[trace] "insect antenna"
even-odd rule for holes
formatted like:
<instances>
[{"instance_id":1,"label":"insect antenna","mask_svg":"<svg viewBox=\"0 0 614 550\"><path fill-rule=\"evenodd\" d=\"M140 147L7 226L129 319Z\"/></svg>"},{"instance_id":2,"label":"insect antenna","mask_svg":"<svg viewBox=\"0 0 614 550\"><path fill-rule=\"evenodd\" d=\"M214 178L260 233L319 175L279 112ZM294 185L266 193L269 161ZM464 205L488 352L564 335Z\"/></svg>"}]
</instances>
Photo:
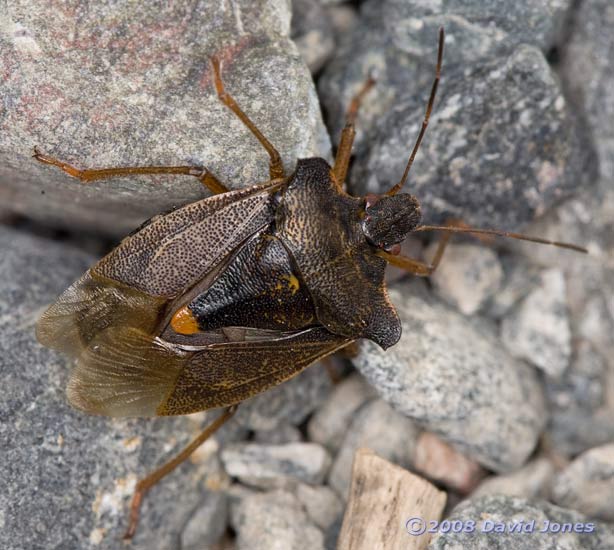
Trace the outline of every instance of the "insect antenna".
<instances>
[{"instance_id":1,"label":"insect antenna","mask_svg":"<svg viewBox=\"0 0 614 550\"><path fill-rule=\"evenodd\" d=\"M443 226L423 225L414 229L414 231L442 231L450 233L460 233L481 234L492 235L528 241L542 244L551 245L572 250L583 253L588 253L587 249L573 244L549 240L537 237L534 237L523 234L492 229L486 229L466 227Z\"/></svg>"},{"instance_id":2,"label":"insect antenna","mask_svg":"<svg viewBox=\"0 0 614 550\"><path fill-rule=\"evenodd\" d=\"M435 77L432 86L430 95L422 125L413 149L409 158L402 177L400 181L386 193L389 197L398 193L404 185L408 177L409 172L426 131L432 110L439 82L442 64L444 41L444 30L442 26L439 30L439 36L438 53Z\"/></svg>"}]
</instances>

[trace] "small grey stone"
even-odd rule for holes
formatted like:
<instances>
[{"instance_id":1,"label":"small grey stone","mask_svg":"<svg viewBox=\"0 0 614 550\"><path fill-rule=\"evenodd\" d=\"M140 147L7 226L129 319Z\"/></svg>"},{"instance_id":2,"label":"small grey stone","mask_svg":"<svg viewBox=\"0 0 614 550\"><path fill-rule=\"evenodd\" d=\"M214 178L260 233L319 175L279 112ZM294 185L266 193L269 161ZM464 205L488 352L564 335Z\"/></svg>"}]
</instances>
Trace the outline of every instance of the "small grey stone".
<instances>
[{"instance_id":1,"label":"small grey stone","mask_svg":"<svg viewBox=\"0 0 614 550\"><path fill-rule=\"evenodd\" d=\"M508 471L520 467L534 449L546 419L542 390L534 370L509 356L502 347L489 325L464 317L438 301L413 295L409 284L402 284L390 290L391 301L396 305L404 329L399 344L385 352L372 343L364 341L360 355L352 361L365 377L394 408L451 443L464 453L497 472Z\"/></svg>"},{"instance_id":2,"label":"small grey stone","mask_svg":"<svg viewBox=\"0 0 614 550\"><path fill-rule=\"evenodd\" d=\"M63 226L82 226L115 234L124 234L152 215L207 196L207 192L194 177L167 176L122 178L83 185L58 169L38 163L30 157L35 144L43 152L82 168L157 165L204 165L228 187L235 189L269 180L269 158L263 147L215 93L209 57L216 53L222 61L222 80L239 105L278 149L288 171L294 168L297 158L329 155L330 146L311 76L289 36L291 12L289 0L235 0L222 10L217 0L205 0L196 4L168 3L153 9L145 3L78 5L72 10L35 10L27 0L17 0L3 8L0 47L3 59L11 59L9 75L0 85L3 108L0 137L0 202L23 214ZM79 28L78 36L66 34L66 29Z\"/></svg>"},{"instance_id":3,"label":"small grey stone","mask_svg":"<svg viewBox=\"0 0 614 550\"><path fill-rule=\"evenodd\" d=\"M439 486L442 486L462 495L470 494L486 474L485 470L473 459L466 456L444 440L432 433L425 431L419 435L413 459L413 470L417 472Z\"/></svg>"},{"instance_id":4,"label":"small grey stone","mask_svg":"<svg viewBox=\"0 0 614 550\"><path fill-rule=\"evenodd\" d=\"M494 251L486 247L470 244L450 244L446 249L444 257L439 267L430 278L435 290L444 300L453 305L465 315L470 315L478 311L491 296L496 293L500 286L503 275L503 270ZM427 249L427 257L431 258L435 253L437 243Z\"/></svg>"},{"instance_id":5,"label":"small grey stone","mask_svg":"<svg viewBox=\"0 0 614 550\"><path fill-rule=\"evenodd\" d=\"M501 327L501 337L506 347L513 356L529 361L553 377L561 376L569 364L571 353L571 332L567 309L565 279L561 270L553 268L543 272L541 276L541 284L527 296L521 302L511 313L504 318Z\"/></svg>"},{"instance_id":6,"label":"small grey stone","mask_svg":"<svg viewBox=\"0 0 614 550\"><path fill-rule=\"evenodd\" d=\"M0 469L0 517L4 518L0 536L0 548L78 548L82 550L117 550L127 525L128 507L136 481L173 457L202 429L201 423L190 417L147 419L115 419L88 415L70 408L66 402L65 391L71 361L37 344L34 333L35 323L48 304L94 262L93 257L68 245L25 234L0 226L0 364L4 393L0 403L0 444L6 466ZM144 499L134 543L136 548L167 550L175 548L181 529L205 494L209 476L218 477L216 466L209 458L218 446L216 437L204 445L189 463L183 465L162 481ZM222 435L231 427L230 423L220 431Z\"/></svg>"},{"instance_id":7,"label":"small grey stone","mask_svg":"<svg viewBox=\"0 0 614 550\"><path fill-rule=\"evenodd\" d=\"M299 429L296 427L288 423L282 423L275 428L268 430L259 430L254 433L254 441L262 444L279 445L287 443L293 443L302 441L303 437Z\"/></svg>"},{"instance_id":8,"label":"small grey stone","mask_svg":"<svg viewBox=\"0 0 614 550\"><path fill-rule=\"evenodd\" d=\"M301 483L296 487L296 496L303 505L307 513L316 526L317 526L325 532L331 527L343 512L344 506L341 500L333 490L326 486L314 486Z\"/></svg>"},{"instance_id":9,"label":"small grey stone","mask_svg":"<svg viewBox=\"0 0 614 550\"><path fill-rule=\"evenodd\" d=\"M355 451L360 447L367 446L380 456L403 467L408 467L411 463L419 431L411 420L396 412L384 401L376 398L357 411L331 468L328 482L343 499L347 499L351 478L353 460Z\"/></svg>"},{"instance_id":10,"label":"small grey stone","mask_svg":"<svg viewBox=\"0 0 614 550\"><path fill-rule=\"evenodd\" d=\"M338 41L343 35L347 35L359 22L359 18L356 9L351 5L329 5L326 6L326 13L331 22L333 29L333 31ZM322 3L325 4L324 0Z\"/></svg>"},{"instance_id":11,"label":"small grey stone","mask_svg":"<svg viewBox=\"0 0 614 550\"><path fill-rule=\"evenodd\" d=\"M553 501L559 505L577 510L589 516L608 521L614 521L614 508L612 504L612 496L614 492L614 442L587 451L578 456L571 464L556 476L553 486L552 497Z\"/></svg>"},{"instance_id":12,"label":"small grey stone","mask_svg":"<svg viewBox=\"0 0 614 550\"><path fill-rule=\"evenodd\" d=\"M377 395L374 388L367 383L363 377L358 374L352 374L337 385L326 400L313 415L308 424L308 435L311 440L321 444L334 453L339 449L350 424L357 410L367 401Z\"/></svg>"},{"instance_id":13,"label":"small grey stone","mask_svg":"<svg viewBox=\"0 0 614 550\"><path fill-rule=\"evenodd\" d=\"M249 487L238 482L230 484L226 491L226 495L228 496L230 505L233 506L237 504L241 500L249 496L263 493L260 490L255 488Z\"/></svg>"},{"instance_id":14,"label":"small grey stone","mask_svg":"<svg viewBox=\"0 0 614 550\"><path fill-rule=\"evenodd\" d=\"M517 470L504 475L493 476L486 479L479 485L471 495L472 499L487 495L494 495L499 494L503 495L520 497L528 499L549 497L551 484L554 474L554 466L551 461L544 457L540 457L528 463L524 466Z\"/></svg>"},{"instance_id":15,"label":"small grey stone","mask_svg":"<svg viewBox=\"0 0 614 550\"><path fill-rule=\"evenodd\" d=\"M508 254L502 256L500 259L504 274L500 289L492 296L484 309L489 316L498 320L505 316L517 303L541 283L541 270L518 254Z\"/></svg>"},{"instance_id":16,"label":"small grey stone","mask_svg":"<svg viewBox=\"0 0 614 550\"><path fill-rule=\"evenodd\" d=\"M332 54L335 45L332 26L322 5L320 0L292 0L292 18L291 37L297 46L302 57L312 73L317 73Z\"/></svg>"},{"instance_id":17,"label":"small grey stone","mask_svg":"<svg viewBox=\"0 0 614 550\"><path fill-rule=\"evenodd\" d=\"M293 486L297 481L315 484L321 483L329 470L331 459L327 451L321 446L315 443L290 443L283 445L266 445L254 443L239 443L232 445L226 446L221 453L221 458L228 474L238 478L244 483L261 488L276 488Z\"/></svg>"},{"instance_id":18,"label":"small grey stone","mask_svg":"<svg viewBox=\"0 0 614 550\"><path fill-rule=\"evenodd\" d=\"M447 519L451 522L474 522L475 529L456 533L450 530L446 533L437 532L428 546L429 550L485 550L514 548L516 550L549 550L555 548L570 550L604 550L614 547L614 529L611 525L594 521L590 518L574 511L558 507L544 501L528 500L516 497L497 495L478 498L465 501L455 507ZM496 532L493 527L498 524L504 524L505 532ZM509 528L516 524L516 531L510 532ZM538 532L546 527L547 532Z\"/></svg>"},{"instance_id":19,"label":"small grey stone","mask_svg":"<svg viewBox=\"0 0 614 550\"><path fill-rule=\"evenodd\" d=\"M584 115L589 126L594 144L599 156L600 171L604 178L603 185L613 188L612 175L614 171L614 129L611 123L614 118L614 69L611 58L614 47L611 30L614 25L614 7L609 0L592 0L578 4L573 23L572 33L563 46L561 72L567 84L567 90Z\"/></svg>"},{"instance_id":20,"label":"small grey stone","mask_svg":"<svg viewBox=\"0 0 614 550\"><path fill-rule=\"evenodd\" d=\"M296 496L286 491L277 490L269 492L250 495L231 505L231 523L237 534L237 550L324 550L324 539L322 533L310 520Z\"/></svg>"},{"instance_id":21,"label":"small grey stone","mask_svg":"<svg viewBox=\"0 0 614 550\"><path fill-rule=\"evenodd\" d=\"M220 491L212 491L207 494L203 502L198 507L186 525L181 535L181 550L201 550L219 541L226 530L228 518L228 498L226 494Z\"/></svg>"},{"instance_id":22,"label":"small grey stone","mask_svg":"<svg viewBox=\"0 0 614 550\"><path fill-rule=\"evenodd\" d=\"M274 430L279 424L288 423L296 426L301 424L326 398L332 387L332 383L321 363L316 363L290 380L244 402L239 408L236 415L237 422L246 427L253 430Z\"/></svg>"},{"instance_id":23,"label":"small grey stone","mask_svg":"<svg viewBox=\"0 0 614 550\"><path fill-rule=\"evenodd\" d=\"M568 457L576 455L592 447L614 441L614 361L609 366L607 361L589 341L581 340L577 345L569 368L559 380L546 379L546 394L550 407L550 420L547 429L551 445L560 453Z\"/></svg>"}]
</instances>

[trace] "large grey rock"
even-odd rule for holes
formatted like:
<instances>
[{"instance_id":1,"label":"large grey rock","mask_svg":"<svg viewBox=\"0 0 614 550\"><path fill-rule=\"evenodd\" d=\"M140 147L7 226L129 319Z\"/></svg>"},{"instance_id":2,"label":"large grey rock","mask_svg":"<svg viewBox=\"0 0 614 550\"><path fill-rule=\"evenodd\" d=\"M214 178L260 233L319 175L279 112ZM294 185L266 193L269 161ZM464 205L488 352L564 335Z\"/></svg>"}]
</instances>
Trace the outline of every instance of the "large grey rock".
<instances>
[{"instance_id":1,"label":"large grey rock","mask_svg":"<svg viewBox=\"0 0 614 550\"><path fill-rule=\"evenodd\" d=\"M194 4L161 4L155 7L145 3L78 5L69 10L42 10L25 0L19 0L6 5L0 16L0 49L3 59L10 60L0 87L4 108L0 125L0 202L21 213L65 226L84 226L118 234L135 227L148 216L208 195L195 178L170 176L125 178L82 185L57 169L39 164L30 157L34 146L78 167L109 167L139 165L204 165L233 189L268 180L268 155L241 122L216 98L209 59L213 53L221 57L223 78L229 92L279 150L288 171L299 157L329 154L329 142L310 75L289 35L291 12L289 0L240 0L222 5L216 0L207 0Z\"/></svg>"},{"instance_id":2,"label":"large grey rock","mask_svg":"<svg viewBox=\"0 0 614 550\"><path fill-rule=\"evenodd\" d=\"M299 481L315 484L322 483L331 463L330 455L323 447L315 443L290 443L283 445L266 445L255 443L236 443L223 449L221 456L225 468L229 475L239 478L243 483L262 488L281 488L292 487Z\"/></svg>"},{"instance_id":3,"label":"large grey rock","mask_svg":"<svg viewBox=\"0 0 614 550\"><path fill-rule=\"evenodd\" d=\"M533 290L513 311L504 318L501 327L501 338L510 353L515 357L527 360L553 377L561 376L568 366L571 355L571 331L567 308L565 279L562 270L553 268L543 272L541 276L541 285Z\"/></svg>"},{"instance_id":4,"label":"large grey rock","mask_svg":"<svg viewBox=\"0 0 614 550\"><path fill-rule=\"evenodd\" d=\"M560 30L570 4L569 0L537 2L528 0L502 4L494 0L483 2L470 2L463 0L440 2L425 2L417 0L372 0L363 4L361 12L361 23L341 44L336 56L326 68L321 88L327 110L333 121L333 130L340 130L343 125L343 112L351 96L351 89L359 86L369 68L377 71L380 93L370 95L368 111L362 118L363 129L370 128L376 121L376 116L387 110L409 91L430 89L435 61L436 38L439 27L444 26L448 37L444 66L449 67L466 67L487 58L502 57L521 44L529 44L546 51L551 48Z\"/></svg>"},{"instance_id":5,"label":"large grey rock","mask_svg":"<svg viewBox=\"0 0 614 550\"><path fill-rule=\"evenodd\" d=\"M358 124L357 159L351 176L356 192L380 192L398 181L419 130L434 73L438 26L445 26L448 38L441 85L431 124L410 176L409 190L423 202L426 220L436 223L452 215L474 225L512 227L527 222L542 213L558 199L591 182L590 149L575 122L556 79L539 48L549 49L558 33L570 2L454 2L436 3L392 0L366 2L362 22L328 66L319 88L331 120L332 137L338 136L347 104L369 72L374 72L378 80L376 89L367 96Z\"/></svg>"},{"instance_id":6,"label":"large grey rock","mask_svg":"<svg viewBox=\"0 0 614 550\"><path fill-rule=\"evenodd\" d=\"M423 205L425 223L440 222L449 217L460 218L473 226L511 228L536 218L563 196L572 194L580 185L589 184L588 154L577 132L568 106L542 53L534 47L522 45L506 57L463 68L448 68L427 135L413 167L408 191L417 196ZM371 192L381 192L399 180L422 121L425 101L423 92L419 99L399 101L378 124L377 137L364 162L359 161L353 174Z\"/></svg>"},{"instance_id":7,"label":"large grey rock","mask_svg":"<svg viewBox=\"0 0 614 550\"><path fill-rule=\"evenodd\" d=\"M612 504L612 496L614 492L614 442L587 451L576 458L570 465L557 475L554 481L552 498L554 502L562 506L577 510L589 516L608 521L614 521L614 508Z\"/></svg>"},{"instance_id":8,"label":"large grey rock","mask_svg":"<svg viewBox=\"0 0 614 550\"><path fill-rule=\"evenodd\" d=\"M116 550L127 525L129 500L137 480L171 458L202 429L202 423L189 417L148 419L113 419L85 415L68 407L64 393L70 367L67 359L37 344L34 334L35 322L46 306L93 262L92 256L67 245L19 233L0 225L0 370L2 374L3 396L0 402L0 446L3 450L3 466L0 470L0 515L3 519L0 531L0 547L8 549L51 548ZM162 481L145 497L134 545L136 549L165 550L176 548L176 540L195 507L205 498L210 479L219 480L220 471L211 456L218 445L214 438L194 458ZM221 433L232 431L231 423Z\"/></svg>"},{"instance_id":9,"label":"large grey rock","mask_svg":"<svg viewBox=\"0 0 614 550\"><path fill-rule=\"evenodd\" d=\"M321 531L313 525L296 496L289 492L277 490L272 492L248 495L234 503L231 510L231 520L233 528L237 531L237 550L324 550L324 538Z\"/></svg>"},{"instance_id":10,"label":"large grey rock","mask_svg":"<svg viewBox=\"0 0 614 550\"><path fill-rule=\"evenodd\" d=\"M571 4L570 0L523 0L513 3L501 2L497 0L445 0L441 2L426 2L419 0L386 0L380 14L385 27L393 36L395 43L400 50L408 53L424 55L425 47L423 38L427 32L450 21L454 39L453 48L455 56L477 56L478 51L483 55L505 52L522 43L530 44L546 51L554 45L559 37ZM458 42L459 28L476 35L468 46L469 51L462 52ZM377 2L372 1L367 4L373 12L377 11ZM490 41L490 51L479 43Z\"/></svg>"},{"instance_id":11,"label":"large grey rock","mask_svg":"<svg viewBox=\"0 0 614 550\"><path fill-rule=\"evenodd\" d=\"M474 530L466 529L462 532L456 533L450 530L446 533L436 533L429 546L429 550L469 549L474 550L500 550L512 548L516 550L545 550L555 548L565 548L565 550L603 550L614 547L614 528L606 523L598 522L577 512L556 506L543 501L526 500L521 498L505 496L487 496L466 501L455 507L451 514L447 519L451 522L462 522L463 527L474 524Z\"/></svg>"},{"instance_id":12,"label":"large grey rock","mask_svg":"<svg viewBox=\"0 0 614 550\"><path fill-rule=\"evenodd\" d=\"M397 307L403 326L403 333L399 344L385 352L371 342L364 342L354 363L364 376L394 408L440 436L483 465L499 472L512 470L522 465L533 450L546 421L544 402L541 386L534 370L512 358L504 350L488 324L464 317L438 301L412 294L412 285L402 284L390 291L391 300Z\"/></svg>"},{"instance_id":13,"label":"large grey rock","mask_svg":"<svg viewBox=\"0 0 614 550\"><path fill-rule=\"evenodd\" d=\"M361 447L368 447L380 456L394 463L406 468L411 465L418 435L418 430L412 421L395 411L384 401L380 399L374 399L357 411L347 432L329 474L328 483L343 499L347 500L350 485L354 455L357 449Z\"/></svg>"}]
</instances>

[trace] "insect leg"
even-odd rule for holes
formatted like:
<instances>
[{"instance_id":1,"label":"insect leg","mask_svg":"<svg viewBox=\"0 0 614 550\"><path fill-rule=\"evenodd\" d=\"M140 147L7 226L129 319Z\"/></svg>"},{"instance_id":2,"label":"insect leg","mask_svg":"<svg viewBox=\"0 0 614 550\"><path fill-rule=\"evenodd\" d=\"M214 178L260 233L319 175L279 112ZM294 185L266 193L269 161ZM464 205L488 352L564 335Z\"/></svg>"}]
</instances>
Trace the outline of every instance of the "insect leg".
<instances>
[{"instance_id":1,"label":"insect leg","mask_svg":"<svg viewBox=\"0 0 614 550\"><path fill-rule=\"evenodd\" d=\"M353 143L355 135L355 120L361 103L365 96L375 83L373 78L369 77L360 90L354 97L351 102L346 113L346 123L341 135L339 146L337 150L333 171L337 185L340 189L346 177Z\"/></svg>"},{"instance_id":2,"label":"insect leg","mask_svg":"<svg viewBox=\"0 0 614 550\"><path fill-rule=\"evenodd\" d=\"M131 167L108 168L92 169L78 169L73 166L48 155L41 154L35 147L33 157L40 162L58 167L65 172L85 183L106 178L144 174L148 175L153 174L164 174L187 175L197 177L202 184L215 194L226 192L230 190L216 178L205 168L190 166L153 166Z\"/></svg>"},{"instance_id":3,"label":"insect leg","mask_svg":"<svg viewBox=\"0 0 614 550\"><path fill-rule=\"evenodd\" d=\"M242 110L232 96L225 90L220 71L220 62L218 58L213 55L211 62L214 73L216 91L220 100L243 122L266 150L270 157L270 175L271 179L284 178L284 170L280 154L271 143L248 117Z\"/></svg>"},{"instance_id":4,"label":"insect leg","mask_svg":"<svg viewBox=\"0 0 614 550\"><path fill-rule=\"evenodd\" d=\"M438 244L436 252L431 263L426 263L410 258L398 255L394 255L382 250L378 250L376 254L384 259L390 264L403 269L414 275L426 277L430 276L437 268L440 262L451 235L450 233L446 233L442 237Z\"/></svg>"},{"instance_id":5,"label":"insect leg","mask_svg":"<svg viewBox=\"0 0 614 550\"><path fill-rule=\"evenodd\" d=\"M131 503L129 518L129 525L123 539L130 539L134 536L139 516L139 512L143 497L149 489L184 461L206 440L212 435L227 421L233 416L239 405L234 405L229 407L213 422L174 458L144 478L138 481Z\"/></svg>"}]
</instances>

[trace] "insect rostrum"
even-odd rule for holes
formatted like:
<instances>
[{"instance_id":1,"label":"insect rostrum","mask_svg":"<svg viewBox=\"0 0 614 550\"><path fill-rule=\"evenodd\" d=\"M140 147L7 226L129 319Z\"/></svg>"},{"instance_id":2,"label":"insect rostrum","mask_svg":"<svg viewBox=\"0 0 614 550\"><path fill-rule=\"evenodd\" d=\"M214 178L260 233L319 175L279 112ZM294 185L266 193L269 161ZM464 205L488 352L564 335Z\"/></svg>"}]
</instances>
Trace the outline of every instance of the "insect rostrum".
<instances>
[{"instance_id":1,"label":"insect rostrum","mask_svg":"<svg viewBox=\"0 0 614 550\"><path fill-rule=\"evenodd\" d=\"M354 121L361 99L375 83L370 79L351 105L333 168L322 158L299 159L293 174L285 176L279 154L224 89L217 59L211 60L217 96L239 117L270 154L270 182L231 192L207 170L189 166L120 168L81 170L36 152L35 157L85 181L130 174L178 174L195 176L216 195L154 218L86 272L44 313L37 326L39 342L77 359L66 391L71 405L89 413L116 416L153 416L186 414L217 407L230 407L295 375L309 365L360 338L368 338L387 349L401 338L400 320L388 298L384 281L385 266L390 262L418 275L429 275L437 267L450 232L475 229L422 226L418 199L401 192L429 120L439 79L443 47L443 30L440 34L437 70L423 125L401 180L387 194L352 197L343 190L354 134ZM448 230L431 265L399 255L399 245L410 232L430 229ZM128 536L133 535L142 494L190 453L193 447L140 482L134 499ZM234 411L229 409L194 445L216 430Z\"/></svg>"}]
</instances>

